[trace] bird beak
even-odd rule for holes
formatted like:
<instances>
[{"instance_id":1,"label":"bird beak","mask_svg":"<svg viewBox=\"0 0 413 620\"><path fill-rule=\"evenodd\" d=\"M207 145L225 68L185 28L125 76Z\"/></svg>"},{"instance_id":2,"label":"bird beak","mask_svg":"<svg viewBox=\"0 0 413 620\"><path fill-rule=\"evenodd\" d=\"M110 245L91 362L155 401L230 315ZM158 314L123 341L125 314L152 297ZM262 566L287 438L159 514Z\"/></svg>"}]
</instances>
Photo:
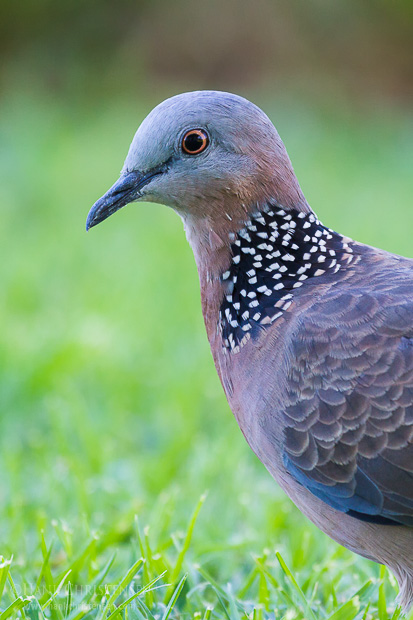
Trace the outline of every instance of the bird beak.
<instances>
[{"instance_id":1,"label":"bird beak","mask_svg":"<svg viewBox=\"0 0 413 620\"><path fill-rule=\"evenodd\" d=\"M123 174L113 186L93 205L88 214L86 225L86 230L88 230L106 219L111 215L127 204L136 200L140 197L140 190L155 176L162 172L159 170L143 173L139 171L134 171Z\"/></svg>"}]
</instances>

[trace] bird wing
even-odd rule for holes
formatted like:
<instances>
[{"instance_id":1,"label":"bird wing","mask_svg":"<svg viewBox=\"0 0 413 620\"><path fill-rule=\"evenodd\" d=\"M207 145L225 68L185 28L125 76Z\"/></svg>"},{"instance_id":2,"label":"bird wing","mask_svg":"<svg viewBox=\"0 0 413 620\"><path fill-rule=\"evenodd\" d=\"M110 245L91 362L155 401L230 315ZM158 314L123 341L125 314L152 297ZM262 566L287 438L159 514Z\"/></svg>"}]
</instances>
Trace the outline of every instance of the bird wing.
<instances>
[{"instance_id":1,"label":"bird wing","mask_svg":"<svg viewBox=\"0 0 413 620\"><path fill-rule=\"evenodd\" d=\"M386 286L387 290L367 291L362 288L330 293L302 314L293 341L291 369L288 374L287 405L283 413L285 423L283 453L285 466L292 476L316 496L336 509L367 521L413 526L413 281L409 277L407 281Z\"/></svg>"}]
</instances>

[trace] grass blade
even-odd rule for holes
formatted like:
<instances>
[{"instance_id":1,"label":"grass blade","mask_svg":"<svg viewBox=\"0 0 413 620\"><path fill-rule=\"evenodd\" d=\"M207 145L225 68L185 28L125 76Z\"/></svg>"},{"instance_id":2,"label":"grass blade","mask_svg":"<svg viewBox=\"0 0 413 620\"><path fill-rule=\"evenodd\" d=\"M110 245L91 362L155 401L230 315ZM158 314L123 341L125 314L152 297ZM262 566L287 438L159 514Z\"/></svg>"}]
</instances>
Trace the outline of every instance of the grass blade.
<instances>
[{"instance_id":1,"label":"grass blade","mask_svg":"<svg viewBox=\"0 0 413 620\"><path fill-rule=\"evenodd\" d=\"M48 550L47 547L44 536L44 532L41 530L41 549L44 561L38 582L39 586L42 575L45 579L46 587L51 595L54 591L54 583L50 565L50 557L53 546L53 542Z\"/></svg>"},{"instance_id":2,"label":"grass blade","mask_svg":"<svg viewBox=\"0 0 413 620\"><path fill-rule=\"evenodd\" d=\"M312 620L317 620L304 594L284 560L279 552L276 552L276 556L284 573L292 585L299 598L301 601L308 616Z\"/></svg>"},{"instance_id":3,"label":"grass blade","mask_svg":"<svg viewBox=\"0 0 413 620\"><path fill-rule=\"evenodd\" d=\"M387 609L385 591L385 582L384 584L386 574L386 570L384 566L380 566L380 582L378 596L378 616L379 620L387 620L388 616L387 615Z\"/></svg>"},{"instance_id":4,"label":"grass blade","mask_svg":"<svg viewBox=\"0 0 413 620\"><path fill-rule=\"evenodd\" d=\"M64 617L66 618L70 615L71 611L72 603L72 586L70 581L68 582L67 591L67 596L65 610Z\"/></svg>"},{"instance_id":5,"label":"grass blade","mask_svg":"<svg viewBox=\"0 0 413 620\"><path fill-rule=\"evenodd\" d=\"M201 508L206 498L206 492L201 497L194 511L188 527L184 542L181 550L179 554L174 568L171 574L170 578L171 584L174 584L177 580L181 571L184 559L190 545L196 521ZM165 603L169 597L173 587L173 585L168 590L165 597Z\"/></svg>"},{"instance_id":6,"label":"grass blade","mask_svg":"<svg viewBox=\"0 0 413 620\"><path fill-rule=\"evenodd\" d=\"M79 620L89 611L88 606L90 601L97 590L102 584L110 569L113 563L116 556L114 553L110 558L107 563L104 567L98 574L92 582L91 587L86 590L86 592L80 601L77 602L76 606L73 610L67 620Z\"/></svg>"},{"instance_id":7,"label":"grass blade","mask_svg":"<svg viewBox=\"0 0 413 620\"><path fill-rule=\"evenodd\" d=\"M152 588L153 585L163 577L166 572L165 570L164 572L138 591L134 593L125 601L114 610L105 620L109 620L115 617L124 609L135 599L139 596L151 590L152 591L157 588ZM158 588L163 586L157 586Z\"/></svg>"},{"instance_id":8,"label":"grass blade","mask_svg":"<svg viewBox=\"0 0 413 620\"><path fill-rule=\"evenodd\" d=\"M185 574L180 581L172 595L170 599L166 609L162 617L162 620L168 620L169 617L180 594L187 578L187 574Z\"/></svg>"},{"instance_id":9,"label":"grass blade","mask_svg":"<svg viewBox=\"0 0 413 620\"><path fill-rule=\"evenodd\" d=\"M0 561L1 559L0 568L0 602L1 600L9 572L13 557L13 556L8 560L4 560L1 556Z\"/></svg>"},{"instance_id":10,"label":"grass blade","mask_svg":"<svg viewBox=\"0 0 413 620\"><path fill-rule=\"evenodd\" d=\"M213 609L214 608L208 607L207 607L204 614L203 619L204 620L210 620Z\"/></svg>"},{"instance_id":11,"label":"grass blade","mask_svg":"<svg viewBox=\"0 0 413 620\"><path fill-rule=\"evenodd\" d=\"M108 599L106 603L101 610L100 614L97 613L96 620L102 620L106 617L107 613L111 608L114 604L116 600L129 584L140 569L145 561L141 558L136 562L134 563L124 576Z\"/></svg>"},{"instance_id":12,"label":"grass blade","mask_svg":"<svg viewBox=\"0 0 413 620\"><path fill-rule=\"evenodd\" d=\"M71 570L69 570L64 576L63 578L57 587L55 591L46 602L41 607L43 612L46 608L47 608L56 597L59 593L64 584L64 583L71 572Z\"/></svg>"},{"instance_id":13,"label":"grass blade","mask_svg":"<svg viewBox=\"0 0 413 620\"><path fill-rule=\"evenodd\" d=\"M33 597L29 597L25 598L19 597L12 602L0 615L0 620L5 620L13 614L19 611L33 600Z\"/></svg>"},{"instance_id":14,"label":"grass blade","mask_svg":"<svg viewBox=\"0 0 413 620\"><path fill-rule=\"evenodd\" d=\"M331 615L329 616L327 620L354 620L355 616L356 616L360 609L360 602L358 597L354 597L344 604Z\"/></svg>"}]
</instances>

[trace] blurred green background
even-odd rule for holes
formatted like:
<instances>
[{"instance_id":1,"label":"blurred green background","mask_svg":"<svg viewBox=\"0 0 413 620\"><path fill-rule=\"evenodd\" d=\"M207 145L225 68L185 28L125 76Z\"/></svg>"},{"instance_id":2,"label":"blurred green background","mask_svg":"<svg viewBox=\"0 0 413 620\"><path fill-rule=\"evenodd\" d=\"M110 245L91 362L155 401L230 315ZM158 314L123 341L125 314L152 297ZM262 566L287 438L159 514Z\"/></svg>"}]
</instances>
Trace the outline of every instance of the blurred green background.
<instances>
[{"instance_id":1,"label":"blurred green background","mask_svg":"<svg viewBox=\"0 0 413 620\"><path fill-rule=\"evenodd\" d=\"M352 597L369 576L379 576L379 568L336 546L301 516L249 450L228 408L212 363L202 319L195 265L177 215L158 205L131 205L86 236L85 219L91 204L115 182L137 125L157 102L181 91L208 88L234 91L251 99L267 112L280 132L309 202L324 223L354 238L401 254L412 255L412 197L413 131L412 98L413 6L412 2L303 0L178 1L3 1L0 5L0 240L1 322L0 351L0 556L13 557L12 572L17 589L45 583L50 593L70 566L73 582L89 583L116 549L113 580L143 552L147 560L143 581L167 569L174 579L189 570L188 597L177 606L188 614L204 613L206 599L220 618L218 597L200 585L199 564L220 584L229 583L238 600L265 613L277 608L276 617L301 618L305 606L275 559L274 550L280 550L319 618L326 618ZM397 588L389 577L370 596L375 611L387 599L390 608ZM209 493L199 514L189 549L179 561L192 511L206 489ZM14 598L9 583L0 611ZM156 597L145 602L157 611L163 607ZM226 613L234 617L229 602Z\"/></svg>"}]
</instances>

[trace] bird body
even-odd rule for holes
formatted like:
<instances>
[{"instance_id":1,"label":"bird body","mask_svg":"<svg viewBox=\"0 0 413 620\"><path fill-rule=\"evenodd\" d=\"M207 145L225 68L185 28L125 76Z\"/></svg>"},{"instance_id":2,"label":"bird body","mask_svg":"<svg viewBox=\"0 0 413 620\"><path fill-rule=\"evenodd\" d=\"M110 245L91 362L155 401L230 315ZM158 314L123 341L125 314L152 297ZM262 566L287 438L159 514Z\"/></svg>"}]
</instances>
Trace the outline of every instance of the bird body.
<instances>
[{"instance_id":1,"label":"bird body","mask_svg":"<svg viewBox=\"0 0 413 620\"><path fill-rule=\"evenodd\" d=\"M90 228L127 203L138 199L159 202L172 206L183 219L186 235L192 247L199 272L203 315L215 365L231 408L249 445L298 508L323 531L350 550L388 566L399 580L401 605L406 609L413 603L413 261L358 243L323 226L304 198L283 144L270 120L261 110L243 98L211 90L179 95L160 104L144 121L134 138L119 181L93 206L87 219Z\"/></svg>"}]
</instances>

